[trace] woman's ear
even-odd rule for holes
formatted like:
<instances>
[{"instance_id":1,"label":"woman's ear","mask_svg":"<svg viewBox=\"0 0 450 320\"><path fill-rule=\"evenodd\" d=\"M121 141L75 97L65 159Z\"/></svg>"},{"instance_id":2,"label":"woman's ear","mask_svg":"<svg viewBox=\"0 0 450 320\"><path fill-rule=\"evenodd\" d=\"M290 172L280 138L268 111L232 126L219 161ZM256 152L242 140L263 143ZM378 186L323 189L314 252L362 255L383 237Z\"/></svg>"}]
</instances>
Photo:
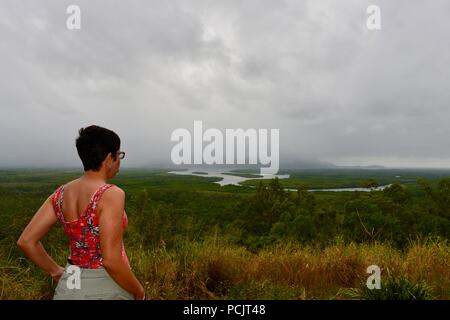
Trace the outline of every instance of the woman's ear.
<instances>
[{"instance_id":1,"label":"woman's ear","mask_svg":"<svg viewBox=\"0 0 450 320\"><path fill-rule=\"evenodd\" d=\"M107 168L111 167L111 165L113 162L112 155L110 151L106 157L104 161Z\"/></svg>"},{"instance_id":2,"label":"woman's ear","mask_svg":"<svg viewBox=\"0 0 450 320\"><path fill-rule=\"evenodd\" d=\"M112 154L111 152L106 156L105 161L106 167L110 170L112 167L113 160L112 158Z\"/></svg>"}]
</instances>

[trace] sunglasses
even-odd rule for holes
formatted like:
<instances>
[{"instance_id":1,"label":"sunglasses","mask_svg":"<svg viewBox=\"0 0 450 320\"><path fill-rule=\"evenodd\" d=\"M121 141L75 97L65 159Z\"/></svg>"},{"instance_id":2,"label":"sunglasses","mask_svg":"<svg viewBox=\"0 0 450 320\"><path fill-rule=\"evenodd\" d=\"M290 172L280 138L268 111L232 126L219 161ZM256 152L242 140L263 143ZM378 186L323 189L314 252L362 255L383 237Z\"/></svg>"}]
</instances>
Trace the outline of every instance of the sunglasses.
<instances>
[{"instance_id":1,"label":"sunglasses","mask_svg":"<svg viewBox=\"0 0 450 320\"><path fill-rule=\"evenodd\" d=\"M119 159L122 159L120 160L124 159L125 156L125 152L121 151L120 151L116 153L119 157Z\"/></svg>"}]
</instances>

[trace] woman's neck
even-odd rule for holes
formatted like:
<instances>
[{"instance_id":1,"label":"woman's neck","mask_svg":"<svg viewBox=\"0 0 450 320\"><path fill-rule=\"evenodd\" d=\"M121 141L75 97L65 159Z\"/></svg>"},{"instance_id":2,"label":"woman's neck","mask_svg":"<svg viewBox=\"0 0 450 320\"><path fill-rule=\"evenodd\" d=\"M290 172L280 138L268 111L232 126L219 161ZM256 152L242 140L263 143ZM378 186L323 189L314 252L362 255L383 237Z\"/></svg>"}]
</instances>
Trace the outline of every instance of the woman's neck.
<instances>
[{"instance_id":1,"label":"woman's neck","mask_svg":"<svg viewBox=\"0 0 450 320\"><path fill-rule=\"evenodd\" d=\"M107 178L108 178L106 173L102 172L102 170L97 171L87 170L89 171L85 171L82 177L82 178L90 180L96 180L106 183Z\"/></svg>"}]
</instances>

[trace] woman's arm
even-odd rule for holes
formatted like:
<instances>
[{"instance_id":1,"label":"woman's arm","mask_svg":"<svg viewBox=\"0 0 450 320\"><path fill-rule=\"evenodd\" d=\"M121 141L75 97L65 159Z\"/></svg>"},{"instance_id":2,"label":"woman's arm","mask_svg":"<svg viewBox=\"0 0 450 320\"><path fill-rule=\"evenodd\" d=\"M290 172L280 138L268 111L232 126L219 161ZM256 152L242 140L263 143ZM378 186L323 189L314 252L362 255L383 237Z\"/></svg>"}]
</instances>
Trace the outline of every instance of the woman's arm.
<instances>
[{"instance_id":1,"label":"woman's arm","mask_svg":"<svg viewBox=\"0 0 450 320\"><path fill-rule=\"evenodd\" d=\"M103 265L112 278L124 289L134 295L136 299L144 299L144 289L133 273L130 267L122 256L122 238L123 234L122 219L124 211L125 195L124 191L115 186L105 191L99 203L99 212L100 244L103 261Z\"/></svg>"},{"instance_id":2,"label":"woman's arm","mask_svg":"<svg viewBox=\"0 0 450 320\"><path fill-rule=\"evenodd\" d=\"M53 224L57 222L57 219L53 207L50 196L43 204L26 227L17 242L17 244L27 257L31 260L38 266L52 276L53 280L57 282L61 276L64 270L64 268L60 266L48 255L40 241L47 233Z\"/></svg>"}]
</instances>

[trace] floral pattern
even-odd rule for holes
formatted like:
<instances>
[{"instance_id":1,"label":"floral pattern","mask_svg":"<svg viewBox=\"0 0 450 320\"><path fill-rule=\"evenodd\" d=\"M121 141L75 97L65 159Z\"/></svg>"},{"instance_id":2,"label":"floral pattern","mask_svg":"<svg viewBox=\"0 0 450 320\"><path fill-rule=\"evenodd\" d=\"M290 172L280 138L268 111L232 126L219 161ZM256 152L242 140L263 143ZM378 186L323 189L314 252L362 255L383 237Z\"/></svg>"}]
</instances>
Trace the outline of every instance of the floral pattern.
<instances>
[{"instance_id":1,"label":"floral pattern","mask_svg":"<svg viewBox=\"0 0 450 320\"><path fill-rule=\"evenodd\" d=\"M99 218L97 212L97 203L105 191L114 185L109 184L105 184L96 191L92 197L86 209L77 220L70 222L65 222L62 210L62 202L65 185L59 187L54 193L52 197L52 201L55 213L66 234L68 235L70 242L70 254L69 258L72 264L76 265L82 268L95 269L103 267L103 261L100 248L100 239ZM125 230L128 224L128 218L124 210L122 221L122 226ZM122 241L122 256L127 263L129 263Z\"/></svg>"}]
</instances>

